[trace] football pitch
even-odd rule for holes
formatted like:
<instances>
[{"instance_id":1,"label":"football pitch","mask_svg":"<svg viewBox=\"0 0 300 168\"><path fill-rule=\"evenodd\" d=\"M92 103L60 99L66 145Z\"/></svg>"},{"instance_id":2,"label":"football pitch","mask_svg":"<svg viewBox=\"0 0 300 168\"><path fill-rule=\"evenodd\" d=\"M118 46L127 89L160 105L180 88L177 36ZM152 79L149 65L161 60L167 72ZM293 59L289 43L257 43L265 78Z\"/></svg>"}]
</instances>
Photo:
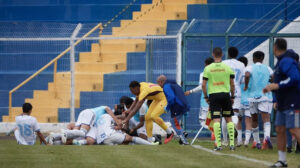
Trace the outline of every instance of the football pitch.
<instances>
[{"instance_id":1,"label":"football pitch","mask_svg":"<svg viewBox=\"0 0 300 168\"><path fill-rule=\"evenodd\" d=\"M227 148L220 152L207 151L213 148L213 143L206 140L202 140L196 141L195 146L180 146L177 141L173 141L166 145L154 146L143 146L133 145L127 146L123 145L117 146L105 146L101 145L87 146L41 146L43 145L25 146L17 145L15 140L2 139L0 142L0 167L6 168L13 167L20 167L24 168L31 167L52 167L56 168L65 167L92 167L115 168L130 168L135 167L139 168L143 167L150 168L177 168L195 167L212 168L216 167L225 168L231 167L232 168L254 168L268 167L267 164L277 161L277 153L276 149L270 150L258 150L250 148L241 147L236 149L236 151L231 151ZM293 153L287 155L289 167L298 167L300 164L300 155Z\"/></svg>"}]
</instances>

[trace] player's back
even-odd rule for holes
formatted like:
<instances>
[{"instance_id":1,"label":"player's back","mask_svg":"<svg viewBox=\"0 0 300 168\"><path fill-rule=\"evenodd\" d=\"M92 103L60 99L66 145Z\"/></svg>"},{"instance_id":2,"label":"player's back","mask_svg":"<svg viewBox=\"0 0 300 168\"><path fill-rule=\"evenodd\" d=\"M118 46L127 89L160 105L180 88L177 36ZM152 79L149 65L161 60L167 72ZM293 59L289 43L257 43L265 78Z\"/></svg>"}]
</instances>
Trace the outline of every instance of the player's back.
<instances>
[{"instance_id":1,"label":"player's back","mask_svg":"<svg viewBox=\"0 0 300 168\"><path fill-rule=\"evenodd\" d=\"M27 145L31 145L35 144L36 138L35 132L40 130L39 129L38 124L36 118L28 115L18 115L20 116L16 116L16 127L17 125L16 135L15 135L17 140L19 144Z\"/></svg>"},{"instance_id":2,"label":"player's back","mask_svg":"<svg viewBox=\"0 0 300 168\"><path fill-rule=\"evenodd\" d=\"M239 61L235 59L227 59L229 60L224 60L223 63L224 63L230 67L235 73L235 86L240 86L240 85L242 78L242 73L244 72L245 68L244 64Z\"/></svg>"},{"instance_id":3,"label":"player's back","mask_svg":"<svg viewBox=\"0 0 300 168\"><path fill-rule=\"evenodd\" d=\"M164 94L163 91L163 87L162 89L159 85L151 83L143 82L141 82L140 85L141 85L140 88L139 100L147 99L150 100L159 100L166 99Z\"/></svg>"},{"instance_id":4,"label":"player's back","mask_svg":"<svg viewBox=\"0 0 300 168\"><path fill-rule=\"evenodd\" d=\"M251 73L249 91L249 96L252 98L258 99L259 98L263 96L263 95L262 91L265 86L269 83L270 76L271 74L269 69L268 66L261 64L256 63L258 64L253 64L251 68L252 68Z\"/></svg>"}]
</instances>

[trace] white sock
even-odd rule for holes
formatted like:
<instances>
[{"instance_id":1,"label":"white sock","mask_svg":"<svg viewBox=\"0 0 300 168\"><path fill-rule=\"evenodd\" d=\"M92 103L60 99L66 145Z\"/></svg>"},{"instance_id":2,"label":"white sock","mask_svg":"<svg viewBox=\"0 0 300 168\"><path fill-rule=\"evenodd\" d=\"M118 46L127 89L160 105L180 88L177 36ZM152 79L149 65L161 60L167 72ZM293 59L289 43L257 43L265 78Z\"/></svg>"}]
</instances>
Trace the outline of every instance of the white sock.
<instances>
[{"instance_id":1,"label":"white sock","mask_svg":"<svg viewBox=\"0 0 300 168\"><path fill-rule=\"evenodd\" d=\"M150 142L154 142L155 140L155 138L153 137L148 137L148 141Z\"/></svg>"},{"instance_id":2,"label":"white sock","mask_svg":"<svg viewBox=\"0 0 300 168\"><path fill-rule=\"evenodd\" d=\"M51 133L50 136L53 137L53 138L56 142L56 140L61 140L61 134L59 133Z\"/></svg>"},{"instance_id":3,"label":"white sock","mask_svg":"<svg viewBox=\"0 0 300 168\"><path fill-rule=\"evenodd\" d=\"M266 122L265 124L264 122L264 139L266 139L266 137L270 137L271 127L271 126L270 122Z\"/></svg>"},{"instance_id":4,"label":"white sock","mask_svg":"<svg viewBox=\"0 0 300 168\"><path fill-rule=\"evenodd\" d=\"M136 143L134 144L147 145L152 145L150 142L143 139L139 137L132 137L132 142Z\"/></svg>"},{"instance_id":5,"label":"white sock","mask_svg":"<svg viewBox=\"0 0 300 168\"><path fill-rule=\"evenodd\" d=\"M67 138L70 139L76 138L79 137L85 137L85 132L81 130L66 130L65 133L67 134Z\"/></svg>"},{"instance_id":6,"label":"white sock","mask_svg":"<svg viewBox=\"0 0 300 168\"><path fill-rule=\"evenodd\" d=\"M166 131L167 134L171 134L172 132L171 127L168 127Z\"/></svg>"},{"instance_id":7,"label":"white sock","mask_svg":"<svg viewBox=\"0 0 300 168\"><path fill-rule=\"evenodd\" d=\"M285 152L278 150L278 154L279 158L278 160L284 162L286 162L286 152Z\"/></svg>"},{"instance_id":8,"label":"white sock","mask_svg":"<svg viewBox=\"0 0 300 168\"><path fill-rule=\"evenodd\" d=\"M62 145L63 144L61 140L55 140L53 143L53 145Z\"/></svg>"},{"instance_id":9,"label":"white sock","mask_svg":"<svg viewBox=\"0 0 300 168\"><path fill-rule=\"evenodd\" d=\"M233 117L232 115L232 122L234 123L235 127L237 126L239 119L238 121L238 116L234 115Z\"/></svg>"},{"instance_id":10,"label":"white sock","mask_svg":"<svg viewBox=\"0 0 300 168\"><path fill-rule=\"evenodd\" d=\"M237 142L241 144L242 142L242 130L237 130L238 134L237 138Z\"/></svg>"},{"instance_id":11,"label":"white sock","mask_svg":"<svg viewBox=\"0 0 300 168\"><path fill-rule=\"evenodd\" d=\"M224 117L223 119L222 117L222 129L223 141L228 142L227 133L227 124Z\"/></svg>"},{"instance_id":12,"label":"white sock","mask_svg":"<svg viewBox=\"0 0 300 168\"><path fill-rule=\"evenodd\" d=\"M246 130L245 133L245 143L243 144L248 145L251 137L251 130Z\"/></svg>"},{"instance_id":13,"label":"white sock","mask_svg":"<svg viewBox=\"0 0 300 168\"><path fill-rule=\"evenodd\" d=\"M257 128L252 128L252 132L254 140L256 143L261 143L259 137L259 127L255 127Z\"/></svg>"}]
</instances>

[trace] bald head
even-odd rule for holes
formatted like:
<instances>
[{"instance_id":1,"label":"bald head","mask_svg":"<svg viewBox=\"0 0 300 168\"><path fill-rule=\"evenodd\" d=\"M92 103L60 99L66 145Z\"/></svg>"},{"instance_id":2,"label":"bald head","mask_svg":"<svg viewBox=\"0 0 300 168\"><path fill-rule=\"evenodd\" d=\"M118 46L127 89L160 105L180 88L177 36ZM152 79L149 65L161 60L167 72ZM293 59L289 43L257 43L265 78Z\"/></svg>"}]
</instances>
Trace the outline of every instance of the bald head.
<instances>
[{"instance_id":1,"label":"bald head","mask_svg":"<svg viewBox=\"0 0 300 168\"><path fill-rule=\"evenodd\" d=\"M167 79L165 75L160 75L157 79L157 82L162 88L164 84Z\"/></svg>"}]
</instances>

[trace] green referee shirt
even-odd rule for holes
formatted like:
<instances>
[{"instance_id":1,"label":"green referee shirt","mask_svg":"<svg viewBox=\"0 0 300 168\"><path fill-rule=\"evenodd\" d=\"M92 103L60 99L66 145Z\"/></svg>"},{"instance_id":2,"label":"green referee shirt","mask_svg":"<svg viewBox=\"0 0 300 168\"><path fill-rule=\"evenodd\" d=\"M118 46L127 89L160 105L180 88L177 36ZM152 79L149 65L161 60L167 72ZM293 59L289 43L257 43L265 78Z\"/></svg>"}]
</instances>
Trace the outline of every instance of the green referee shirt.
<instances>
[{"instance_id":1,"label":"green referee shirt","mask_svg":"<svg viewBox=\"0 0 300 168\"><path fill-rule=\"evenodd\" d=\"M204 68L203 80L207 80L208 82L208 94L221 93L229 93L230 91L230 78L234 79L234 71L227 65L221 62L219 63L213 63Z\"/></svg>"}]
</instances>

